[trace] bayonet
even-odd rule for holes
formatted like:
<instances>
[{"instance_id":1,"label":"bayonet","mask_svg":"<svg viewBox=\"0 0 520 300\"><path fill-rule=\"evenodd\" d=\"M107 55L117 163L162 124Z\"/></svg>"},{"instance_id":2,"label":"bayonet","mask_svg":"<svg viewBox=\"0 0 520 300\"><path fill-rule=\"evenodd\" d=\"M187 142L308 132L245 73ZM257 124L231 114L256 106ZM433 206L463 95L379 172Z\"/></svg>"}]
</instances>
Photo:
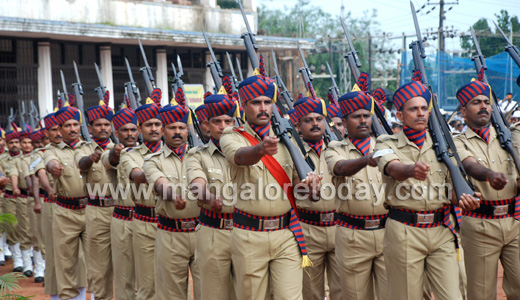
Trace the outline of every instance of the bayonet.
<instances>
[{"instance_id":1,"label":"bayonet","mask_svg":"<svg viewBox=\"0 0 520 300\"><path fill-rule=\"evenodd\" d=\"M510 57L514 60L518 67L520 67L520 52L518 48L511 43L513 42L509 40L504 33L501 28L497 25L495 21L493 21L493 22L499 31L500 33L506 41L508 45L505 47L505 51L509 53ZM518 79L517 82L519 82Z\"/></svg>"},{"instance_id":2,"label":"bayonet","mask_svg":"<svg viewBox=\"0 0 520 300\"><path fill-rule=\"evenodd\" d=\"M150 66L149 66L143 46L139 38L138 39L139 47L142 55L145 66L141 68L140 69L140 73L141 72L145 81L145 86L148 93L148 96L151 96L152 91L157 88L155 82L154 78L153 73Z\"/></svg>"},{"instance_id":3,"label":"bayonet","mask_svg":"<svg viewBox=\"0 0 520 300\"><path fill-rule=\"evenodd\" d=\"M226 50L227 61L228 59L228 64L229 64L232 75L230 77L233 82L234 90L238 90L238 87L239 83L237 78L236 75L233 64L232 60L228 52Z\"/></svg>"},{"instance_id":4,"label":"bayonet","mask_svg":"<svg viewBox=\"0 0 520 300\"><path fill-rule=\"evenodd\" d=\"M65 102L69 100L68 97L68 93L66 84L63 72L61 69L60 72L62 84L64 99L61 100ZM65 104L64 102L63 104Z\"/></svg>"},{"instance_id":5,"label":"bayonet","mask_svg":"<svg viewBox=\"0 0 520 300\"><path fill-rule=\"evenodd\" d=\"M125 87L129 93L126 95L128 95L131 107L134 111L140 106L141 106L141 100L139 88L137 86L135 81L134 80L130 65L127 58L125 56L125 62L129 76L130 81L125 83Z\"/></svg>"},{"instance_id":6,"label":"bayonet","mask_svg":"<svg viewBox=\"0 0 520 300\"><path fill-rule=\"evenodd\" d=\"M202 32L207 45L209 51L212 58L212 62L208 62L206 66L210 68L210 71L217 91L219 90L222 85L222 79L224 75L223 75L221 67L219 62L216 58L209 40L204 30L202 28Z\"/></svg>"},{"instance_id":7,"label":"bayonet","mask_svg":"<svg viewBox=\"0 0 520 300\"><path fill-rule=\"evenodd\" d=\"M87 126L88 118L86 114L85 114L83 98L83 88L80 79L79 73L75 61L73 61L74 71L75 69L76 78L77 82L72 84L72 88L74 92L74 95L76 99L76 105L82 116L82 121L80 125L80 130L84 140L90 142L91 140L89 131Z\"/></svg>"},{"instance_id":8,"label":"bayonet","mask_svg":"<svg viewBox=\"0 0 520 300\"><path fill-rule=\"evenodd\" d=\"M242 71L240 64L240 61L238 57L236 57L236 61L239 74L240 78L240 81L243 81L244 79Z\"/></svg>"},{"instance_id":9,"label":"bayonet","mask_svg":"<svg viewBox=\"0 0 520 300\"><path fill-rule=\"evenodd\" d=\"M11 123L15 121L15 116L13 107L10 107L10 115L8 117L8 122L7 127L8 131L14 130L13 129L12 125Z\"/></svg>"},{"instance_id":10,"label":"bayonet","mask_svg":"<svg viewBox=\"0 0 520 300\"><path fill-rule=\"evenodd\" d=\"M340 94L339 89L335 81L334 75L330 66L328 62L326 62L327 67L329 72L332 84L332 85L329 89L334 99L336 105L338 102L339 96Z\"/></svg>"},{"instance_id":11,"label":"bayonet","mask_svg":"<svg viewBox=\"0 0 520 300\"><path fill-rule=\"evenodd\" d=\"M302 76L307 76L308 80L304 78L304 82L308 82L306 81L312 82L313 80L313 78L309 67L307 64L305 57L301 48L299 44L298 47L298 48L303 65L303 68L300 68L300 73L302 73Z\"/></svg>"},{"instance_id":12,"label":"bayonet","mask_svg":"<svg viewBox=\"0 0 520 300\"><path fill-rule=\"evenodd\" d=\"M33 100L30 100L30 104L31 108L30 114L31 126L35 129L39 122L39 115L38 110L34 104Z\"/></svg>"},{"instance_id":13,"label":"bayonet","mask_svg":"<svg viewBox=\"0 0 520 300\"><path fill-rule=\"evenodd\" d=\"M25 116L25 112L26 114L25 107L25 101L22 100L21 103L21 110L19 114L20 128L21 126L22 130L26 130L26 128L25 123L26 125Z\"/></svg>"},{"instance_id":14,"label":"bayonet","mask_svg":"<svg viewBox=\"0 0 520 300\"><path fill-rule=\"evenodd\" d=\"M178 76L179 78L184 75L183 70L183 68L181 60L179 55L177 55L177 61L179 70L178 72Z\"/></svg>"},{"instance_id":15,"label":"bayonet","mask_svg":"<svg viewBox=\"0 0 520 300\"><path fill-rule=\"evenodd\" d=\"M347 51L345 55L344 56L347 60L355 80L357 81L357 78L358 80L360 74L359 69L362 65L357 55L358 53L355 49L355 48L351 39L350 34L344 21L342 17L340 19L343 29L345 36L350 47L350 51Z\"/></svg>"},{"instance_id":16,"label":"bayonet","mask_svg":"<svg viewBox=\"0 0 520 300\"><path fill-rule=\"evenodd\" d=\"M275 73L275 81L279 88L281 97L289 109L290 110L294 108L293 105L293 100L279 73L277 64L276 60L276 56L273 50L272 51L273 69Z\"/></svg>"},{"instance_id":17,"label":"bayonet","mask_svg":"<svg viewBox=\"0 0 520 300\"><path fill-rule=\"evenodd\" d=\"M94 63L96 72L100 86L96 87L94 90L99 100L105 99L104 98L106 88L103 83L103 80L98 66L97 63ZM115 144L119 144L119 140L115 134L115 129L112 123L111 125L112 129L110 137Z\"/></svg>"}]
</instances>

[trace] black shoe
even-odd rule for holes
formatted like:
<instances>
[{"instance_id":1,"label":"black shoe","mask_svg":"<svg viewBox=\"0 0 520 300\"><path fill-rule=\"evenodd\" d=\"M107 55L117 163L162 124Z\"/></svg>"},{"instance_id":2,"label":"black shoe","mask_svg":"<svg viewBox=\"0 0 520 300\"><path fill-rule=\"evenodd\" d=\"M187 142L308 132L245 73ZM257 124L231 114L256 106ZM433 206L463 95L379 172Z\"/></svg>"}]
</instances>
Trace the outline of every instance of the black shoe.
<instances>
[{"instance_id":1,"label":"black shoe","mask_svg":"<svg viewBox=\"0 0 520 300\"><path fill-rule=\"evenodd\" d=\"M23 274L27 277L32 277L33 276L33 272L29 270L27 272L26 270Z\"/></svg>"},{"instance_id":2,"label":"black shoe","mask_svg":"<svg viewBox=\"0 0 520 300\"><path fill-rule=\"evenodd\" d=\"M43 283L44 281L44 277L35 277L34 280L35 283Z\"/></svg>"},{"instance_id":3,"label":"black shoe","mask_svg":"<svg viewBox=\"0 0 520 300\"><path fill-rule=\"evenodd\" d=\"M0 266L5 266L5 261L0 261Z\"/></svg>"},{"instance_id":4,"label":"black shoe","mask_svg":"<svg viewBox=\"0 0 520 300\"><path fill-rule=\"evenodd\" d=\"M8 261L6 260L11 260L12 258L12 257L10 254L9 256L5 256L5 260Z\"/></svg>"},{"instance_id":5,"label":"black shoe","mask_svg":"<svg viewBox=\"0 0 520 300\"><path fill-rule=\"evenodd\" d=\"M13 269L13 272L17 272L21 273L23 271L23 267L17 267Z\"/></svg>"}]
</instances>

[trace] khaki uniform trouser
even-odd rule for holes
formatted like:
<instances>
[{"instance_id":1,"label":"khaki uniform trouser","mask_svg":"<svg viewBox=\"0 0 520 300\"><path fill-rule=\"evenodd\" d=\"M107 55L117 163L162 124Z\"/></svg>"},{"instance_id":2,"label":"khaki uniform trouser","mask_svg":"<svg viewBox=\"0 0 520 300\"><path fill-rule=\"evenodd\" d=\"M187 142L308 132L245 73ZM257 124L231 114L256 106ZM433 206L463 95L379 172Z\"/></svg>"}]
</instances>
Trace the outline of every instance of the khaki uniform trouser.
<instances>
[{"instance_id":1,"label":"khaki uniform trouser","mask_svg":"<svg viewBox=\"0 0 520 300\"><path fill-rule=\"evenodd\" d=\"M232 272L231 247L231 230L216 229L201 225L197 226L195 257L200 273L201 298L205 300L229 300L237 299L234 282L234 275Z\"/></svg>"},{"instance_id":2,"label":"khaki uniform trouser","mask_svg":"<svg viewBox=\"0 0 520 300\"><path fill-rule=\"evenodd\" d=\"M27 203L26 207L27 209L27 213L29 217L30 225L30 233L31 243L34 251L40 251L45 257L45 249L43 237L42 222L42 217L41 213L34 213L34 206L35 202L33 197L27 197Z\"/></svg>"},{"instance_id":3,"label":"khaki uniform trouser","mask_svg":"<svg viewBox=\"0 0 520 300\"><path fill-rule=\"evenodd\" d=\"M200 294L201 288L200 283L199 268L195 260L196 232L171 232L164 230L158 229L156 237L155 268L155 278L156 300L184 299L188 299L189 275L191 270L193 280L194 300L202 300Z\"/></svg>"},{"instance_id":4,"label":"khaki uniform trouser","mask_svg":"<svg viewBox=\"0 0 520 300\"><path fill-rule=\"evenodd\" d=\"M50 295L58 295L58 290L54 257L53 224L53 216L54 204L50 203L42 202L42 211L41 215L42 219L42 224L43 238L46 252L45 253L45 294ZM77 266L77 282L76 286L81 287L86 287L86 275L85 264L80 262ZM84 255L82 247L79 247L79 261L84 262Z\"/></svg>"},{"instance_id":5,"label":"khaki uniform trouser","mask_svg":"<svg viewBox=\"0 0 520 300\"><path fill-rule=\"evenodd\" d=\"M389 292L385 261L385 257L383 254L383 244L385 229L371 230L364 230L352 229L341 226L337 226L336 233L336 247L337 259L340 271L340 281L343 295L341 299L372 299L385 300L389 298Z\"/></svg>"},{"instance_id":6,"label":"khaki uniform trouser","mask_svg":"<svg viewBox=\"0 0 520 300\"><path fill-rule=\"evenodd\" d=\"M133 224L133 248L134 252L135 268L137 291L137 300L155 300L155 295L154 263L155 261L155 244L157 227L157 223L145 222L138 220L134 218L132 222Z\"/></svg>"},{"instance_id":7,"label":"khaki uniform trouser","mask_svg":"<svg viewBox=\"0 0 520 300\"><path fill-rule=\"evenodd\" d=\"M336 257L337 257L335 247L336 226L315 226L300 222L305 239L308 255L313 264L312 267L306 268L306 272L303 275L303 300L323 300L325 297L326 284L325 286L325 272L327 279L330 292L329 294L331 299L341 299L341 287L339 279L339 270Z\"/></svg>"},{"instance_id":8,"label":"khaki uniform trouser","mask_svg":"<svg viewBox=\"0 0 520 300\"><path fill-rule=\"evenodd\" d=\"M17 202L18 202L16 198L11 198L3 197L3 213L8 213L13 215L13 216L17 217ZM8 229L6 233L7 243L9 245L13 245L19 242L20 242L20 240L17 227L20 226L17 224Z\"/></svg>"},{"instance_id":9,"label":"khaki uniform trouser","mask_svg":"<svg viewBox=\"0 0 520 300\"><path fill-rule=\"evenodd\" d=\"M16 217L18 221L18 224L16 228L18 238L18 242L20 242L20 250L29 250L32 246L30 216L28 212L28 205L29 199L27 198L18 197L16 200Z\"/></svg>"},{"instance_id":10,"label":"khaki uniform trouser","mask_svg":"<svg viewBox=\"0 0 520 300\"><path fill-rule=\"evenodd\" d=\"M129 221L112 218L110 230L111 238L112 261L113 265L115 286L115 300L136 300L136 294L135 265L133 246L133 221Z\"/></svg>"},{"instance_id":11,"label":"khaki uniform trouser","mask_svg":"<svg viewBox=\"0 0 520 300\"><path fill-rule=\"evenodd\" d=\"M293 234L289 229L280 230L268 232L258 232L234 228L231 233L232 255L232 260L237 283L237 299L266 299L268 295L268 281L270 280L270 290L275 299L294 300L302 300L302 283L303 279L302 258L299 247Z\"/></svg>"},{"instance_id":12,"label":"khaki uniform trouser","mask_svg":"<svg viewBox=\"0 0 520 300\"><path fill-rule=\"evenodd\" d=\"M54 204L53 228L54 246L54 252L56 275L58 286L59 298L63 300L69 299L75 297L79 294L78 288L85 286L78 285L79 279L85 274L78 274L82 271L78 267L79 264L84 264L80 256L80 247L83 247L83 252L88 253L86 247L86 238L85 209L77 210L68 209Z\"/></svg>"},{"instance_id":13,"label":"khaki uniform trouser","mask_svg":"<svg viewBox=\"0 0 520 300\"><path fill-rule=\"evenodd\" d=\"M500 259L504 270L503 281L503 287L508 299L520 299L520 265L518 244L520 223L513 218L494 219L485 219L463 216L461 228L462 243L465 253L465 264L468 283L467 288L468 299L495 299L497 282L498 260Z\"/></svg>"},{"instance_id":14,"label":"khaki uniform trouser","mask_svg":"<svg viewBox=\"0 0 520 300\"><path fill-rule=\"evenodd\" d=\"M90 205L86 207L86 230L87 236L86 245L88 257L89 290L95 295L95 300L107 300L113 298L114 276L112 264L111 243L110 229L112 218L113 207L98 207Z\"/></svg>"},{"instance_id":15,"label":"khaki uniform trouser","mask_svg":"<svg viewBox=\"0 0 520 300\"><path fill-rule=\"evenodd\" d=\"M383 247L383 253L385 257L385 264L388 271L388 284L390 292L390 299L401 300L407 299L411 300L422 299L425 280L428 280L436 299L440 300L445 299L449 300L462 299L459 287L459 275L457 263L457 255L453 235L449 229L443 226L428 228L421 228L405 225L389 218L386 225Z\"/></svg>"}]
</instances>

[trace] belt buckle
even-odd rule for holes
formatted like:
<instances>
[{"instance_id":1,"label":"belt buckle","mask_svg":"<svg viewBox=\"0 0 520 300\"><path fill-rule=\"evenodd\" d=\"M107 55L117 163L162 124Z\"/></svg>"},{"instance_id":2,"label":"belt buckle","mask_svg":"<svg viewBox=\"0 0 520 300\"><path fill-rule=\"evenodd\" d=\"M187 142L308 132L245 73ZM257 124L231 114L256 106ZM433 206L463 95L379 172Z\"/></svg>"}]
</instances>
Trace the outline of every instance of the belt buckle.
<instances>
[{"instance_id":1,"label":"belt buckle","mask_svg":"<svg viewBox=\"0 0 520 300\"><path fill-rule=\"evenodd\" d=\"M500 216L505 215L509 213L509 204L505 205L500 205L494 206L493 216Z\"/></svg>"},{"instance_id":2,"label":"belt buckle","mask_svg":"<svg viewBox=\"0 0 520 300\"><path fill-rule=\"evenodd\" d=\"M330 212L332 213L320 213L320 222L322 223L326 223L333 222L334 220L334 212Z\"/></svg>"},{"instance_id":3,"label":"belt buckle","mask_svg":"<svg viewBox=\"0 0 520 300\"><path fill-rule=\"evenodd\" d=\"M233 220L231 219L221 219L221 226L219 226L223 229L232 229L233 227Z\"/></svg>"},{"instance_id":4,"label":"belt buckle","mask_svg":"<svg viewBox=\"0 0 520 300\"><path fill-rule=\"evenodd\" d=\"M434 223L434 215L433 213L429 214L422 214L418 213L417 216L417 223L420 224L429 224Z\"/></svg>"},{"instance_id":5,"label":"belt buckle","mask_svg":"<svg viewBox=\"0 0 520 300\"><path fill-rule=\"evenodd\" d=\"M82 199L78 199L78 203L81 205L87 205L88 202L88 198L80 198Z\"/></svg>"},{"instance_id":6,"label":"belt buckle","mask_svg":"<svg viewBox=\"0 0 520 300\"><path fill-rule=\"evenodd\" d=\"M128 211L130 212L129 213L128 218L133 219L134 214L134 210L132 209Z\"/></svg>"},{"instance_id":7,"label":"belt buckle","mask_svg":"<svg viewBox=\"0 0 520 300\"><path fill-rule=\"evenodd\" d=\"M373 220L365 220L364 230L365 229L376 229L380 227L381 219L375 219Z\"/></svg>"},{"instance_id":8,"label":"belt buckle","mask_svg":"<svg viewBox=\"0 0 520 300\"><path fill-rule=\"evenodd\" d=\"M101 200L103 201L103 206L106 207L110 207L114 205L114 200L112 199L105 199Z\"/></svg>"},{"instance_id":9,"label":"belt buckle","mask_svg":"<svg viewBox=\"0 0 520 300\"><path fill-rule=\"evenodd\" d=\"M194 221L180 221L181 225L181 229L192 229L196 227L196 222Z\"/></svg>"},{"instance_id":10,"label":"belt buckle","mask_svg":"<svg viewBox=\"0 0 520 300\"><path fill-rule=\"evenodd\" d=\"M281 228L280 227L280 219L273 219L271 220L263 220L262 219L263 223L262 229L266 230L277 229Z\"/></svg>"}]
</instances>

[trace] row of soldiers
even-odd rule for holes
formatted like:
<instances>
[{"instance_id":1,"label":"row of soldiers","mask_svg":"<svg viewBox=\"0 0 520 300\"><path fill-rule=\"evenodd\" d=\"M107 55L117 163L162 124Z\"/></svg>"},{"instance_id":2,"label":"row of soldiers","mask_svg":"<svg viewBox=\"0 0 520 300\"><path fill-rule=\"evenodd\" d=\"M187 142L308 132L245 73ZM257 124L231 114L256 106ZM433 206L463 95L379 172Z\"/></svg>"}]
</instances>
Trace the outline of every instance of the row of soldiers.
<instances>
[{"instance_id":1,"label":"row of soldiers","mask_svg":"<svg viewBox=\"0 0 520 300\"><path fill-rule=\"evenodd\" d=\"M45 257L45 292L53 299L85 299L87 285L94 299L113 299L125 299L188 299L191 273L194 299L324 299L327 285L331 299L420 299L431 291L439 299L496 299L498 259L504 267L503 287L509 299L520 299L520 286L518 174L511 158L501 147L491 122L490 87L478 80L461 87L457 95L468 129L456 138L457 149L468 175L475 181L475 195L463 194L458 200L449 188L451 180L447 167L437 159L427 125L433 97L429 89L417 80L399 87L392 99L403 127L402 133L374 138L371 134L371 116L376 102L365 90L350 92L340 97L337 105L326 107L323 100L315 96L303 97L294 103L293 121L304 142L304 156L310 158L315 168L302 179L298 175L290 152L271 129L271 117L278 96L276 83L261 69L240 83L238 93L224 92L207 96L202 107L197 109L197 117L210 138L207 144L190 149L187 144L191 114L184 104L184 95L180 88L171 103L162 107L160 90L155 90L145 104L134 111L126 106L115 114L108 105L108 97L98 105L88 109L86 121L78 109L67 104L44 118L45 129L33 133L15 130L4 133L8 150L0 159L6 177L2 208L19 219L18 225L6 233L7 243L13 253L15 271L33 271L29 252L32 246L36 267L35 278L43 277L38 262ZM327 113L348 131L348 138L326 144L323 139ZM93 141L85 142L80 139L80 122L87 122ZM25 144L45 138L51 142L34 150ZM234 126L241 107L247 121L240 127ZM462 248L464 252L465 269L458 267ZM110 139L112 128L121 144L114 144ZM352 189L349 198L341 189L346 186ZM223 193L228 184L233 184L232 193ZM42 218L23 217L33 211ZM325 196L332 185L332 198Z\"/></svg>"}]
</instances>

